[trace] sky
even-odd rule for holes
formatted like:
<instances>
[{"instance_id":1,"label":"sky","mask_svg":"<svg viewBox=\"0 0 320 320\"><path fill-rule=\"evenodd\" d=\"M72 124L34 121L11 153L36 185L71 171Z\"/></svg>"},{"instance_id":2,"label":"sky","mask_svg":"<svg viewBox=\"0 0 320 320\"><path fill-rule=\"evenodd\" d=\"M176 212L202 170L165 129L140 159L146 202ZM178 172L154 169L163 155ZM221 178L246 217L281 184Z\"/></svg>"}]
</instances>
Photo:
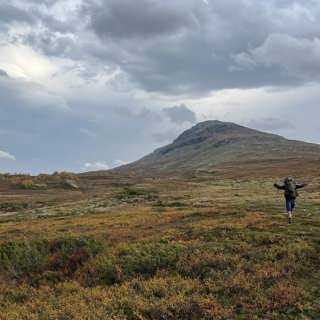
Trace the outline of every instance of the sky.
<instances>
[{"instance_id":1,"label":"sky","mask_svg":"<svg viewBox=\"0 0 320 320\"><path fill-rule=\"evenodd\" d=\"M316 0L135 0L0 0L0 172L20 172L36 174L41 172L68 171L78 172L112 168L138 159L156 148L169 143L182 132L200 121L211 120L231 121L265 131L283 135L288 138L320 143L320 2Z\"/></svg>"}]
</instances>

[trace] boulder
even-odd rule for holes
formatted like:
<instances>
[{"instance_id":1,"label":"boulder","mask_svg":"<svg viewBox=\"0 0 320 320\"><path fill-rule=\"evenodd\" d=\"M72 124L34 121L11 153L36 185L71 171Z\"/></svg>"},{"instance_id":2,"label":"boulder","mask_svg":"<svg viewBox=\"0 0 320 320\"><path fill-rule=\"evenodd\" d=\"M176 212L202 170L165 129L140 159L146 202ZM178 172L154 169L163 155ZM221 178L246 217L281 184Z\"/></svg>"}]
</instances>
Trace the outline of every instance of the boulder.
<instances>
[{"instance_id":1,"label":"boulder","mask_svg":"<svg viewBox=\"0 0 320 320\"><path fill-rule=\"evenodd\" d=\"M73 180L69 179L67 179L63 181L63 186L68 189L73 189L75 190L80 189L80 188L77 183Z\"/></svg>"}]
</instances>

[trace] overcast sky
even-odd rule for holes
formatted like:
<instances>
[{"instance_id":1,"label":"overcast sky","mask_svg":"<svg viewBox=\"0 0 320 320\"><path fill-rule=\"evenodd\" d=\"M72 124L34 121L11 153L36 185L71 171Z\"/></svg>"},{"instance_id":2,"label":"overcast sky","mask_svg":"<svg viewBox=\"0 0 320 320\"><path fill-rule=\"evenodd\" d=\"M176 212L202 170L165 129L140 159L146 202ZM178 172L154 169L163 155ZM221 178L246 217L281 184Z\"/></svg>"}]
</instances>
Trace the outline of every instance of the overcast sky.
<instances>
[{"instance_id":1,"label":"overcast sky","mask_svg":"<svg viewBox=\"0 0 320 320\"><path fill-rule=\"evenodd\" d=\"M82 171L109 168L138 159L155 148L170 142L181 132L200 121L211 119L234 122L297 139L320 143L320 1L316 0L134 0L0 0L0 172L23 172Z\"/></svg>"}]
</instances>

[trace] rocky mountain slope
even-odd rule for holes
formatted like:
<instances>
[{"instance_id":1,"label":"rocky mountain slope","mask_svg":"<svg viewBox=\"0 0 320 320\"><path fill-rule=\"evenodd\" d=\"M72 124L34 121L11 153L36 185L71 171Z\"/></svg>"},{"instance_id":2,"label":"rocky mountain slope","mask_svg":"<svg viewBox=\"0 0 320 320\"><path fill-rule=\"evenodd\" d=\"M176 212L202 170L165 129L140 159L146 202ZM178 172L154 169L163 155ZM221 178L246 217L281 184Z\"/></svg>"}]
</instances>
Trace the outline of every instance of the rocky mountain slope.
<instances>
[{"instance_id":1,"label":"rocky mountain slope","mask_svg":"<svg viewBox=\"0 0 320 320\"><path fill-rule=\"evenodd\" d=\"M266 160L275 160L293 158L320 159L320 145L287 139L278 135L262 132L232 123L217 121L205 121L198 124L183 133L179 136L170 144L155 150L155 151L139 160L128 165L121 167L121 169L136 170L154 170L167 171L185 169L193 170L196 169L207 169L219 164Z\"/></svg>"}]
</instances>

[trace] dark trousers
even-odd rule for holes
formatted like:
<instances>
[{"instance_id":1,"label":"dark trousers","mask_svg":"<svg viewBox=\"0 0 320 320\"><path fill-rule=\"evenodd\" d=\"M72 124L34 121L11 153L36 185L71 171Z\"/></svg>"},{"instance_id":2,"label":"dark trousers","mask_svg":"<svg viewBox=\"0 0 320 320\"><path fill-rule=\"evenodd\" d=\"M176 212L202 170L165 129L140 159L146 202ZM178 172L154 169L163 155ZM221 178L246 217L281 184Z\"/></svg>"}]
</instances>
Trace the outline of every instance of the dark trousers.
<instances>
[{"instance_id":1,"label":"dark trousers","mask_svg":"<svg viewBox=\"0 0 320 320\"><path fill-rule=\"evenodd\" d=\"M294 211L295 205L295 198L287 198L286 196L286 208L288 212L291 211L291 212Z\"/></svg>"}]
</instances>

